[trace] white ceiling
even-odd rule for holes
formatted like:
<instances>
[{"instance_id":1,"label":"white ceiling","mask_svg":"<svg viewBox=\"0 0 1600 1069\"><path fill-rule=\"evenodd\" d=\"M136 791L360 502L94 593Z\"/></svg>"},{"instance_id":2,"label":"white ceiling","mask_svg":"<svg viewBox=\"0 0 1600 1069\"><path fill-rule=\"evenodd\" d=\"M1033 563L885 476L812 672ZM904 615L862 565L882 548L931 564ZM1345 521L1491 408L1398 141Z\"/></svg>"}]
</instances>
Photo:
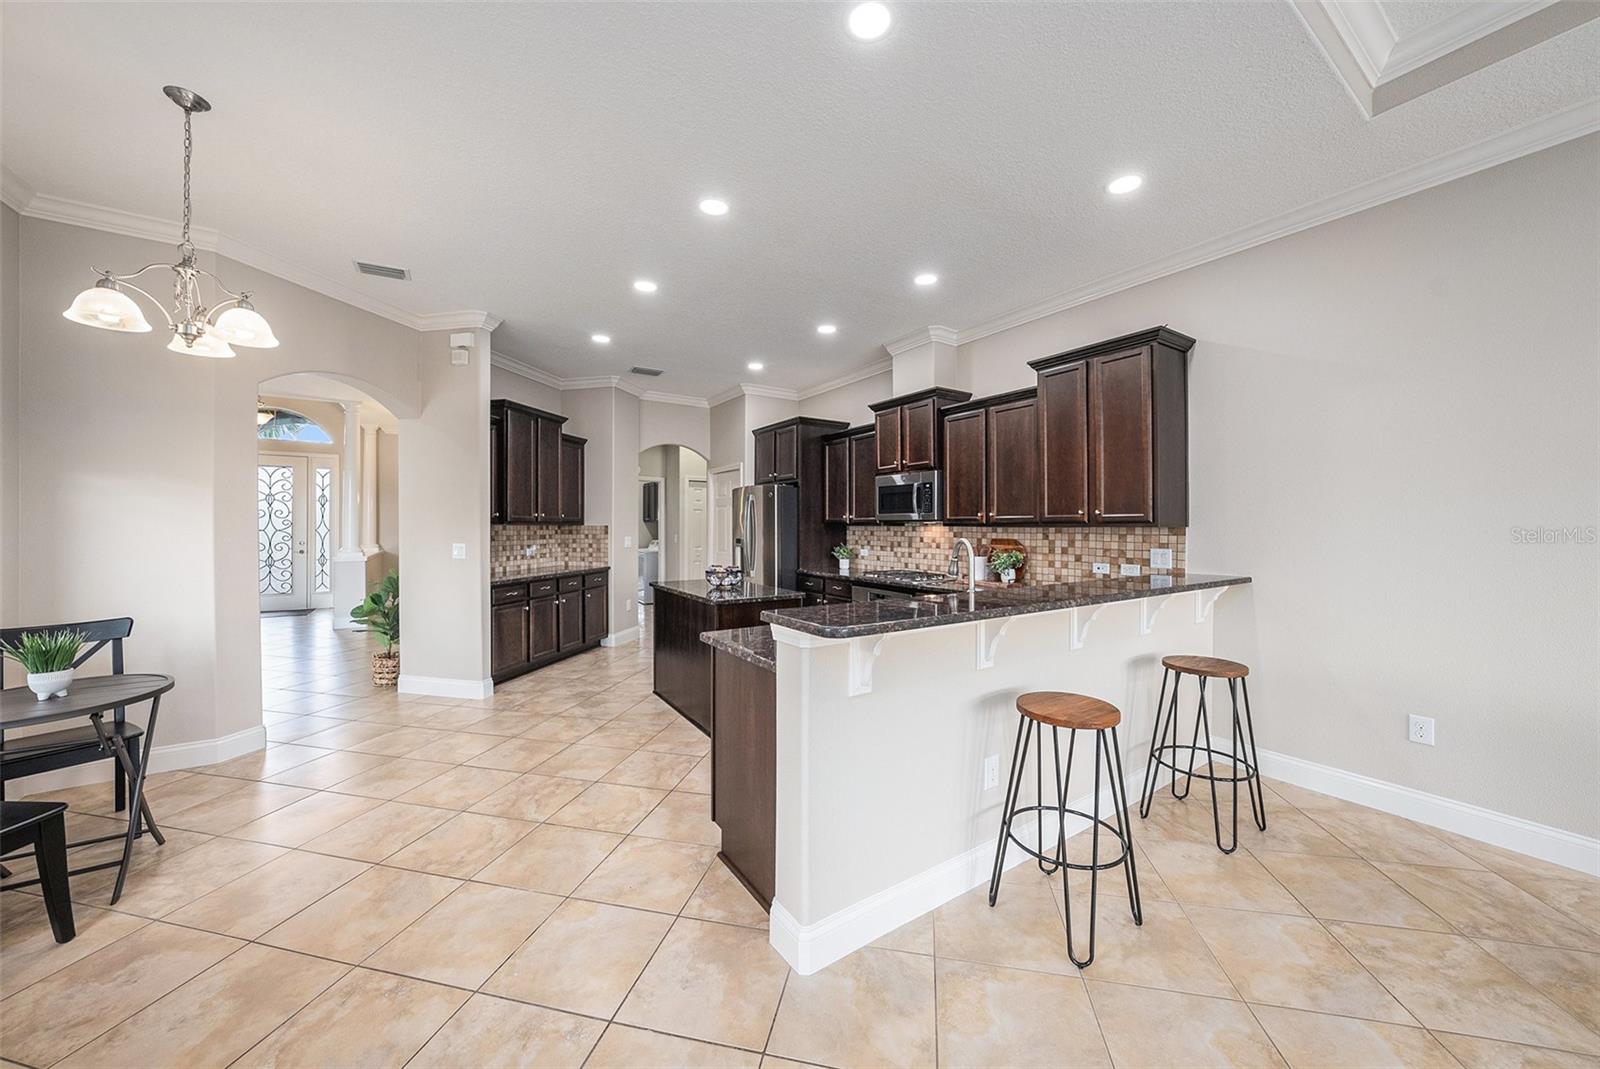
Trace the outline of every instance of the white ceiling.
<instances>
[{"instance_id":1,"label":"white ceiling","mask_svg":"<svg viewBox=\"0 0 1600 1069\"><path fill-rule=\"evenodd\" d=\"M501 317L495 349L565 377L620 374L636 363L668 369L649 388L704 397L742 380L802 389L883 359L882 343L928 323L960 328L1162 258L1600 96L1600 20L1586 24L1367 120L1289 3L900 4L887 38L861 45L843 31L847 4L5 4L1 163L41 193L169 219L177 215L180 115L159 91L169 81L203 92L217 110L196 120L195 222L417 315L478 307ZM388 282L355 275L354 258L410 267L412 282ZM1109 178L1141 171L1146 188L1123 201L1102 192ZM694 206L707 193L727 198L731 215L710 220ZM1387 4L1397 22L1447 14ZM923 292L909 281L916 271L938 271L941 284ZM651 298L630 290L639 275L661 284ZM589 344L595 330L615 338L608 350ZM832 339L814 333L823 320L840 325ZM759 378L743 370L752 357L767 362Z\"/></svg>"}]
</instances>

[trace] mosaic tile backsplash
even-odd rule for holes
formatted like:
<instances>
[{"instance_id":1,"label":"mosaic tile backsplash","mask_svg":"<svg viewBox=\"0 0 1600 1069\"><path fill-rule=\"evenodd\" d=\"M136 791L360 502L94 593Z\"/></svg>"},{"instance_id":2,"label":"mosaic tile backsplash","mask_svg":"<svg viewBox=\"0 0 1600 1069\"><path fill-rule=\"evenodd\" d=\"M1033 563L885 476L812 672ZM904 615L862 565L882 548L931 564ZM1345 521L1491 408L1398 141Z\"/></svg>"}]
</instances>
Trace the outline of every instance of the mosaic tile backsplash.
<instances>
[{"instance_id":1,"label":"mosaic tile backsplash","mask_svg":"<svg viewBox=\"0 0 1600 1069\"><path fill-rule=\"evenodd\" d=\"M1022 543L1027 557L1022 582L1030 583L1070 582L1093 578L1092 563L1108 562L1114 577L1124 563L1140 565L1141 574L1183 574L1186 569L1185 529L1142 526L1029 527L1023 526L946 526L939 523L848 527L848 545L870 548L870 556L852 561L852 575L897 568L943 572L956 538L969 538L980 555L985 554L991 538L1011 539ZM1173 550L1172 569L1151 569L1149 551L1160 547Z\"/></svg>"},{"instance_id":2,"label":"mosaic tile backsplash","mask_svg":"<svg viewBox=\"0 0 1600 1069\"><path fill-rule=\"evenodd\" d=\"M608 527L604 525L493 525L490 529L490 567L492 580L516 578L533 570L553 566L579 568L608 566ZM523 552L529 547L537 547L531 557Z\"/></svg>"}]
</instances>

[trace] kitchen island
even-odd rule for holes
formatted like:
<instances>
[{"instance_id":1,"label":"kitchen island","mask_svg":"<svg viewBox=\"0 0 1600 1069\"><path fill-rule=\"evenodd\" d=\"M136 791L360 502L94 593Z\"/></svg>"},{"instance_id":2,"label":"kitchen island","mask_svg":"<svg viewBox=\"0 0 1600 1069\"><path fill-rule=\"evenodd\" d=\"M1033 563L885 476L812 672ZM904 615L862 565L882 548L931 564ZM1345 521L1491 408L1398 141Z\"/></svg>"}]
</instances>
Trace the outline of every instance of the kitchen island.
<instances>
[{"instance_id":1,"label":"kitchen island","mask_svg":"<svg viewBox=\"0 0 1600 1069\"><path fill-rule=\"evenodd\" d=\"M711 647L700 641L702 633L759 625L762 612L801 607L805 597L797 591L745 582L730 588L712 588L703 580L654 581L653 628L653 692L706 734L712 733L712 702L713 664Z\"/></svg>"},{"instance_id":2,"label":"kitchen island","mask_svg":"<svg viewBox=\"0 0 1600 1069\"><path fill-rule=\"evenodd\" d=\"M769 936L773 946L802 974L810 974L987 880L994 857L1005 773L1014 744L1017 695L1032 690L1074 691L1109 700L1123 712L1120 740L1124 761L1141 770L1153 727L1162 655L1228 653L1213 650L1213 605L1227 592L1249 582L1247 577L1190 574L1120 578L766 610L761 616L772 628L775 675L775 853ZM1072 771L1075 784L1092 783L1091 747L1084 746ZM724 638L729 657L752 642ZM1089 809L1088 796L1068 801L1071 808ZM1007 865L1027 858L1013 849Z\"/></svg>"}]
</instances>

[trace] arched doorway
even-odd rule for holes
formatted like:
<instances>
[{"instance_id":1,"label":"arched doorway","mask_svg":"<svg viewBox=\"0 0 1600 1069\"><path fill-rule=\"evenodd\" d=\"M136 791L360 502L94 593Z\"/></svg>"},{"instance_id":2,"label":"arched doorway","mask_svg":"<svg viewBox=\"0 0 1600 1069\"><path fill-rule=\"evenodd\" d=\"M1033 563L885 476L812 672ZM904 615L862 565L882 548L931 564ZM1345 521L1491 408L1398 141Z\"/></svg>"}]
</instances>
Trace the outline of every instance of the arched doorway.
<instances>
[{"instance_id":1,"label":"arched doorway","mask_svg":"<svg viewBox=\"0 0 1600 1069\"><path fill-rule=\"evenodd\" d=\"M649 583L655 579L692 579L703 575L712 549L708 459L695 449L679 444L654 445L640 452L638 468L640 502L638 598L641 608L651 603Z\"/></svg>"}]
</instances>

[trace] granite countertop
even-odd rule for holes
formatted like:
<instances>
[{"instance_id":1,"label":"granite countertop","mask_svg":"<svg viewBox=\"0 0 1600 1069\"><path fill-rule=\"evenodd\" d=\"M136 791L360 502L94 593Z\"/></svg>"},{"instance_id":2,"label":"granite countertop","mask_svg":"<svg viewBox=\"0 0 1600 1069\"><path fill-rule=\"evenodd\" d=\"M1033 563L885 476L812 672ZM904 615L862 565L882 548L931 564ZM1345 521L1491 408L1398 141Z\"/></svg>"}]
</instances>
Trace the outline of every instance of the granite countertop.
<instances>
[{"instance_id":1,"label":"granite countertop","mask_svg":"<svg viewBox=\"0 0 1600 1069\"><path fill-rule=\"evenodd\" d=\"M650 584L654 589L710 604L747 603L767 601L801 600L805 597L802 592L756 584L744 580L738 586L712 589L704 579L693 580L657 581Z\"/></svg>"},{"instance_id":2,"label":"granite countertop","mask_svg":"<svg viewBox=\"0 0 1600 1069\"><path fill-rule=\"evenodd\" d=\"M762 625L750 627L704 632L699 639L714 649L728 653L765 670L775 672L776 662L776 645L770 626Z\"/></svg>"},{"instance_id":3,"label":"granite countertop","mask_svg":"<svg viewBox=\"0 0 1600 1069\"><path fill-rule=\"evenodd\" d=\"M937 626L1138 599L1251 582L1248 576L1193 574L1179 576L1106 577L1071 583L1008 587L980 587L974 594L928 595L767 610L762 613L763 621L824 638L841 639L871 636Z\"/></svg>"},{"instance_id":4,"label":"granite countertop","mask_svg":"<svg viewBox=\"0 0 1600 1069\"><path fill-rule=\"evenodd\" d=\"M517 574L496 578L491 581L491 586L538 579L610 570L607 564L600 564L581 566L545 564L534 564L518 570Z\"/></svg>"}]
</instances>

